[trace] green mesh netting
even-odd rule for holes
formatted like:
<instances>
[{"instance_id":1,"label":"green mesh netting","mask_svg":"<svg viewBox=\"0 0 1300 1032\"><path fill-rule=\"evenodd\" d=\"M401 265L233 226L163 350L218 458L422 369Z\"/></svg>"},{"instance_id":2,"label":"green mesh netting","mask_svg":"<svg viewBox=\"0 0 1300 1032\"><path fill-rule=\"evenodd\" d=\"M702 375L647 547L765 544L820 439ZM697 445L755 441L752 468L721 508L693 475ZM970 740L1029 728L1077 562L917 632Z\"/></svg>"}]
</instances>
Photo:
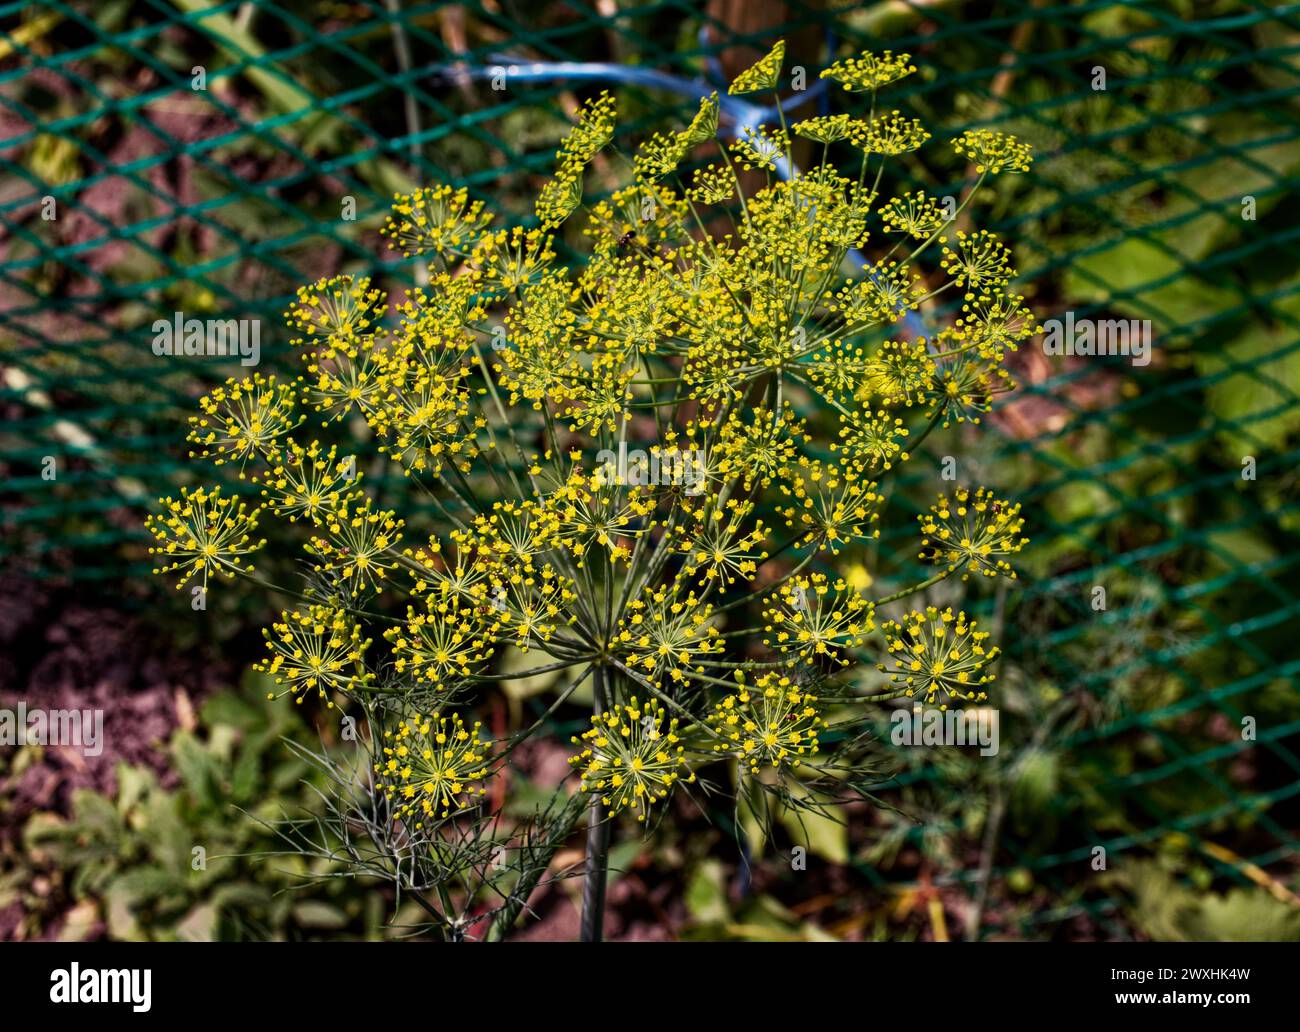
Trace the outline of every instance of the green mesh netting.
<instances>
[{"instance_id":1,"label":"green mesh netting","mask_svg":"<svg viewBox=\"0 0 1300 1032\"><path fill-rule=\"evenodd\" d=\"M923 72L897 87L893 100L944 131L985 125L1014 132L1036 145L1033 173L997 186L977 222L1014 240L1023 286L1039 315L1151 320L1155 360L1016 358L1021 386L979 435L936 434L900 486L931 490L943 454L1023 501L1034 538L1029 577L987 604L1009 657L1003 685L1014 741L965 794L962 772L919 763L898 781L934 807L911 845L969 826L974 813L993 848L988 872L962 854L939 868L980 895L986 880L1013 876L1031 904L1016 919L1033 934L1047 934L1079 914L1106 925L1117 897L1088 872L1097 845L1115 858L1183 848L1211 875L1245 885L1293 874L1300 812L1300 708L1296 708L1300 422L1300 209L1290 202L1300 176L1300 5L1226 2L691 4L332 3L50 2L0 4L0 223L0 416L4 561L30 576L145 583L149 566L138 515L149 500L185 481L182 422L205 385L239 371L227 363L155 359L148 326L173 312L261 318L263 369L293 369L280 313L296 285L339 270L408 282L412 269L389 260L376 231L394 190L445 181L524 210L533 184L548 171L575 83L528 83L497 92L446 65L490 66L504 53L528 59L613 61L696 78L721 61L731 72L779 34L791 41L791 61L816 69L844 51L883 46L913 52ZM692 108L691 100L624 85L622 134ZM898 520L885 548L907 549L912 528ZM1257 740L1242 740L1242 718L1256 719ZM195 65L205 70L206 90L192 89Z\"/></svg>"}]
</instances>

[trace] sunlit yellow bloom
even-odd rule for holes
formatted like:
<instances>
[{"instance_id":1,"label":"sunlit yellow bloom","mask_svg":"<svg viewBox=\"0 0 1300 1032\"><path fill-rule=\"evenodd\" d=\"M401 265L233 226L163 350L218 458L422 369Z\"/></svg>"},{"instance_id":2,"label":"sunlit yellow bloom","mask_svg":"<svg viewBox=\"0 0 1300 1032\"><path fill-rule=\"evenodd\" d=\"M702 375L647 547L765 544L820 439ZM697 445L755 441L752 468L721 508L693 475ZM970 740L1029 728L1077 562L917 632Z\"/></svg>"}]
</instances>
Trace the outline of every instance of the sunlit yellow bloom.
<instances>
[{"instance_id":1,"label":"sunlit yellow bloom","mask_svg":"<svg viewBox=\"0 0 1300 1032\"><path fill-rule=\"evenodd\" d=\"M459 713L446 715L439 710L428 717L412 717L400 722L396 731L385 731L381 757L374 767L380 789L390 801L397 816L419 830L426 819L446 817L469 806L486 792L484 782L489 776L489 756L492 743L481 736L481 722L467 726Z\"/></svg>"},{"instance_id":2,"label":"sunlit yellow bloom","mask_svg":"<svg viewBox=\"0 0 1300 1032\"><path fill-rule=\"evenodd\" d=\"M200 577L205 589L210 574L221 574L232 580L238 571L252 573L253 567L245 563L244 557L266 544L265 539L254 540L252 535L257 526L260 507L249 510L245 503L221 496L221 488L182 490L180 499L160 498L163 512L146 516L146 528L159 543L148 551L162 562L154 573L183 572L177 586L181 588L193 577Z\"/></svg>"},{"instance_id":3,"label":"sunlit yellow bloom","mask_svg":"<svg viewBox=\"0 0 1300 1032\"><path fill-rule=\"evenodd\" d=\"M271 658L255 664L254 669L267 674L284 689L280 694L293 694L300 705L312 690L332 708L333 702L328 699L332 692L346 693L369 683L374 677L364 667L364 655L371 642L362 638L360 626L344 611L324 605L312 605L305 611L287 611L282 613L282 619L263 631ZM267 698L276 697L273 691Z\"/></svg>"},{"instance_id":4,"label":"sunlit yellow bloom","mask_svg":"<svg viewBox=\"0 0 1300 1032\"><path fill-rule=\"evenodd\" d=\"M610 816L630 810L641 823L645 821L649 807L666 799L678 782L693 783L696 775L687 768L686 749L678 733L678 718L669 719L663 705L653 698L642 705L635 695L624 704L617 704L591 718L592 728L571 740L581 750L568 761L581 771L581 790L599 795Z\"/></svg>"},{"instance_id":5,"label":"sunlit yellow bloom","mask_svg":"<svg viewBox=\"0 0 1300 1032\"><path fill-rule=\"evenodd\" d=\"M1024 522L1020 515L1020 505L1000 500L984 487L973 492L959 487L951 499L941 494L929 513L918 516L924 536L920 558L946 567L950 571L962 570L963 580L973 571L992 578L1002 574L1015 580L1016 574L1005 557L1019 552L1029 540L1021 535Z\"/></svg>"},{"instance_id":6,"label":"sunlit yellow bloom","mask_svg":"<svg viewBox=\"0 0 1300 1032\"><path fill-rule=\"evenodd\" d=\"M723 740L714 744L714 751L732 753L748 766L750 773L757 774L765 767L798 769L803 757L816 755L819 750L818 733L824 722L816 705L817 697L802 690L787 676L770 673L762 676L753 687L743 686L717 703L708 720Z\"/></svg>"},{"instance_id":7,"label":"sunlit yellow bloom","mask_svg":"<svg viewBox=\"0 0 1300 1032\"><path fill-rule=\"evenodd\" d=\"M928 606L924 611L911 611L901 622L889 620L880 628L886 639L889 660L877 666L910 697L919 697L930 703L940 700L942 709L951 701L983 701L988 697L984 688L996 678L988 669L1001 653L998 648L984 645L990 635L976 629L976 623L963 613L955 613L950 607L942 611Z\"/></svg>"}]
</instances>

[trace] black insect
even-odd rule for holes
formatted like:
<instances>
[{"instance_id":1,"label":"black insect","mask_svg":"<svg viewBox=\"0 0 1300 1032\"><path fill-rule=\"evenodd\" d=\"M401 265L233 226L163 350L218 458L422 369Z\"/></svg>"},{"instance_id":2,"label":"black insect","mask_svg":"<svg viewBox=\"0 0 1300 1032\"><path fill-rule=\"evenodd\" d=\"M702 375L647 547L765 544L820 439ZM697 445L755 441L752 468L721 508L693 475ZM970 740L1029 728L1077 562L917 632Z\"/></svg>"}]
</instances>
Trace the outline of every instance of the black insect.
<instances>
[{"instance_id":1,"label":"black insect","mask_svg":"<svg viewBox=\"0 0 1300 1032\"><path fill-rule=\"evenodd\" d=\"M617 244L618 253L623 256L636 242L636 236L635 231L627 231L619 240Z\"/></svg>"}]
</instances>

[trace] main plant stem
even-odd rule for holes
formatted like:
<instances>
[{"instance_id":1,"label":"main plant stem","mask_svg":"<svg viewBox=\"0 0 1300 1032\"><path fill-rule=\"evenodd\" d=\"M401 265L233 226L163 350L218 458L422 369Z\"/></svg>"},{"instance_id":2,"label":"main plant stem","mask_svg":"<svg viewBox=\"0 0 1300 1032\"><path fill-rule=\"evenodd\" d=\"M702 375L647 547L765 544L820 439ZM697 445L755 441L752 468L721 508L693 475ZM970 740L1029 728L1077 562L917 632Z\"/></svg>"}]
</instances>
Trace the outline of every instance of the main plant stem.
<instances>
[{"instance_id":1,"label":"main plant stem","mask_svg":"<svg viewBox=\"0 0 1300 1032\"><path fill-rule=\"evenodd\" d=\"M602 813L599 793L593 793L589 808L586 858L580 938L584 942L598 942L602 940L607 873L608 848L610 833L610 822ZM597 665L593 671L593 704L595 713L599 714L606 708L604 667Z\"/></svg>"}]
</instances>

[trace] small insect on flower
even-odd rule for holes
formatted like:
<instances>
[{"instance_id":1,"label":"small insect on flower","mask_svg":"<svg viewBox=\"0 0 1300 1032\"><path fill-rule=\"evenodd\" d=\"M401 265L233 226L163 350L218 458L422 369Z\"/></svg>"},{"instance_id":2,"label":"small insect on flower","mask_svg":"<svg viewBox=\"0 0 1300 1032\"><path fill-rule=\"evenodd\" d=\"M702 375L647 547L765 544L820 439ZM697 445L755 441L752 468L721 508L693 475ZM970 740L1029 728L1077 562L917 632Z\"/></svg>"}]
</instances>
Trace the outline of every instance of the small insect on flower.
<instances>
[{"instance_id":1,"label":"small insect on flower","mask_svg":"<svg viewBox=\"0 0 1300 1032\"><path fill-rule=\"evenodd\" d=\"M918 516L924 535L920 559L945 566L950 571L961 569L963 580L973 571L992 578L1002 574L1015 579L1016 573L1005 557L1018 553L1030 540L1020 536L1024 521L1019 517L1020 505L997 500L989 490L980 487L974 494L964 488L959 488L951 501L942 494L927 514Z\"/></svg>"},{"instance_id":2,"label":"small insect on flower","mask_svg":"<svg viewBox=\"0 0 1300 1032\"><path fill-rule=\"evenodd\" d=\"M878 664L878 670L888 673L892 682L903 687L908 697L920 696L930 704L939 699L944 710L951 701L984 701L988 694L982 689L996 678L988 669L1001 653L997 647L984 647L989 634L977 630L976 622L949 607L942 611L928 606L924 611L911 611L901 622L887 621L882 627L890 656L888 662Z\"/></svg>"},{"instance_id":3,"label":"small insect on flower","mask_svg":"<svg viewBox=\"0 0 1300 1032\"><path fill-rule=\"evenodd\" d=\"M305 611L283 611L281 620L262 632L272 656L255 664L253 669L270 675L278 685L285 686L280 695L294 694L296 703L301 704L312 689L332 709L331 691L346 695L369 684L374 675L365 670L364 655L372 641L362 638L359 625L344 610L323 605L312 605ZM276 693L268 692L267 699L275 699Z\"/></svg>"},{"instance_id":4,"label":"small insect on flower","mask_svg":"<svg viewBox=\"0 0 1300 1032\"><path fill-rule=\"evenodd\" d=\"M816 755L819 749L818 730L825 723L816 705L817 697L802 690L788 676L770 673L760 677L754 687L743 686L717 703L708 720L723 740L714 744L714 752L728 752L739 756L749 767L750 773L757 775L764 766L798 768L802 757Z\"/></svg>"},{"instance_id":5,"label":"small insect on flower","mask_svg":"<svg viewBox=\"0 0 1300 1032\"><path fill-rule=\"evenodd\" d=\"M693 784L697 777L687 767L686 748L678 734L678 718L669 719L663 705L654 699L642 706L634 695L624 704L617 704L591 718L592 728L571 741L581 750L568 761L581 771L581 788L583 792L598 793L610 816L629 810L643 823L649 807L666 799L678 782Z\"/></svg>"},{"instance_id":6,"label":"small insect on flower","mask_svg":"<svg viewBox=\"0 0 1300 1032\"><path fill-rule=\"evenodd\" d=\"M182 487L181 499L161 498L162 515L150 514L146 519L146 527L159 543L149 549L150 554L161 557L163 563L154 573L184 572L176 587L181 588L193 577L200 576L205 590L210 573L219 573L232 580L238 572L252 573L253 567L245 564L243 557L265 546L265 539L253 540L252 533L256 528L261 506L250 511L245 503L222 497L220 486L209 490L201 488L191 491Z\"/></svg>"},{"instance_id":7,"label":"small insect on flower","mask_svg":"<svg viewBox=\"0 0 1300 1032\"><path fill-rule=\"evenodd\" d=\"M412 821L416 830L422 829L424 819L447 816L469 806L486 792L483 782L489 775L489 759L492 743L481 735L481 722L467 727L460 714L453 712L447 715L438 710L427 718L414 717L401 721L395 731L385 731L381 760L374 765L379 787L393 804L395 817Z\"/></svg>"},{"instance_id":8,"label":"small insect on flower","mask_svg":"<svg viewBox=\"0 0 1300 1032\"><path fill-rule=\"evenodd\" d=\"M768 554L756 551L768 535L762 520L755 520L751 527L747 522L752 513L752 506L733 498L722 504L713 496L708 496L698 507L684 506L684 513L694 520L682 528L680 549L683 553L684 571L688 576L702 575L706 580L729 586L741 578L747 583L754 575L759 564Z\"/></svg>"}]
</instances>

